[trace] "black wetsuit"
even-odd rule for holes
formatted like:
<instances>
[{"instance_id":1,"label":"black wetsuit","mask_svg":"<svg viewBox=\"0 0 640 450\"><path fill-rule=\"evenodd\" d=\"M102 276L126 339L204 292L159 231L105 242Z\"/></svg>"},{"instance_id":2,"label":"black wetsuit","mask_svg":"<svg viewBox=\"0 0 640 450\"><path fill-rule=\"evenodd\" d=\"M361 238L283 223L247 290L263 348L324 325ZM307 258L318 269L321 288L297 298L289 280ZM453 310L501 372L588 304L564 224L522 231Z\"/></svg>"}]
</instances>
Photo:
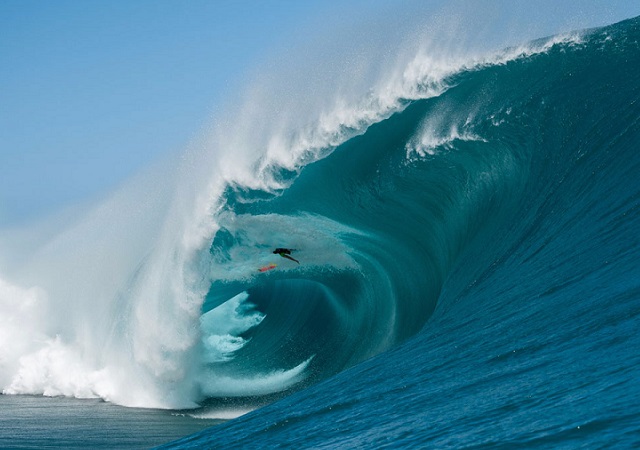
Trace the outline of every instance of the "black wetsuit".
<instances>
[{"instance_id":1,"label":"black wetsuit","mask_svg":"<svg viewBox=\"0 0 640 450\"><path fill-rule=\"evenodd\" d=\"M299 264L299 261L288 255L292 254L290 249L282 248L276 248L272 253L277 254L284 258L291 260Z\"/></svg>"}]
</instances>

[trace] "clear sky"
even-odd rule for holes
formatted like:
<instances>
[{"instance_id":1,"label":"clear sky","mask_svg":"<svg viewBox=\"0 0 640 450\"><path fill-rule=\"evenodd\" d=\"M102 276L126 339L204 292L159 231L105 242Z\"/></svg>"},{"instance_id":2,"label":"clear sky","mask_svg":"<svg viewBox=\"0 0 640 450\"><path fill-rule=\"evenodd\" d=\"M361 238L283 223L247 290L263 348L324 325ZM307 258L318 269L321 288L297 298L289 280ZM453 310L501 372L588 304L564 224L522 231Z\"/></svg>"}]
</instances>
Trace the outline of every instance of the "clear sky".
<instances>
[{"instance_id":1,"label":"clear sky","mask_svg":"<svg viewBox=\"0 0 640 450\"><path fill-rule=\"evenodd\" d=\"M445 1L323 0L283 0L263 1L203 0L75 1L1 0L0 5L0 226L18 225L74 202L86 200L106 191L162 155L183 148L204 127L222 99L238 85L246 72L265 60L270 53L330 31L332 26L343 27L367 17L419 9L427 12ZM602 25L640 14L640 1L516 0L486 0L487 8L499 15L503 7L519 13L520 21L529 20L542 35L558 31L565 27ZM479 2L468 0L476 9Z\"/></svg>"}]
</instances>

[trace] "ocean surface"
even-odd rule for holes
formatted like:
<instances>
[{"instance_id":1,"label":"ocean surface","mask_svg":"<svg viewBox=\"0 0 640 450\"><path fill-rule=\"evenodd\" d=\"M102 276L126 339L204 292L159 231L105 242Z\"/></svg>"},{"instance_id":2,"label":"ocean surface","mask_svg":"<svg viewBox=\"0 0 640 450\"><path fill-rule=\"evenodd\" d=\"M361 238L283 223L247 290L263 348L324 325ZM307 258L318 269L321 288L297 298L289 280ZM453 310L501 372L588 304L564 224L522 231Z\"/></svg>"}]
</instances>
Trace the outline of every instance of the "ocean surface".
<instances>
[{"instance_id":1,"label":"ocean surface","mask_svg":"<svg viewBox=\"0 0 640 450\"><path fill-rule=\"evenodd\" d=\"M224 420L198 419L176 411L132 408L128 408L108 403L98 399L81 399L58 397L27 396L2 395L0 399L0 449L49 448L149 448L200 430L204 427L222 423Z\"/></svg>"},{"instance_id":2,"label":"ocean surface","mask_svg":"<svg viewBox=\"0 0 640 450\"><path fill-rule=\"evenodd\" d=\"M193 431L190 427L216 425L167 444L161 448L640 448L640 83L640 18L601 28L560 35L481 55L437 58L425 51L365 88L361 96L325 105L313 122L308 114L292 114L288 122L241 128L258 114L251 108L239 110L240 125L224 123L203 150L189 151L162 188L145 177L116 193L80 221L57 231L15 269L0 271L0 349L1 419L0 445L40 446L43 432L28 433L29 423L9 428L6 412L69 402L76 415L86 407L89 423L103 422L112 432L90 424L81 433L69 430L58 415L67 408L56 406L49 432L60 447L80 446L85 436L99 435L91 447L156 446L162 442L136 437L137 433L156 434L163 443ZM300 264L272 254L275 247L288 247ZM214 418L238 417L220 424Z\"/></svg>"}]
</instances>

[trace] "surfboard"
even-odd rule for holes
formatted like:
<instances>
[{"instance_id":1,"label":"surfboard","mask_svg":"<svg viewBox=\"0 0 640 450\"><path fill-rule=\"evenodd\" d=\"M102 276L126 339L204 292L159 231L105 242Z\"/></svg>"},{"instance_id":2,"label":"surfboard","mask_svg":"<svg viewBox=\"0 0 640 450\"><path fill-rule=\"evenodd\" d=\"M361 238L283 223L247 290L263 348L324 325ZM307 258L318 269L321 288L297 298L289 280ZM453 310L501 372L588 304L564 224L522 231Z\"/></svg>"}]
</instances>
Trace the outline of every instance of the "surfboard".
<instances>
[{"instance_id":1,"label":"surfboard","mask_svg":"<svg viewBox=\"0 0 640 450\"><path fill-rule=\"evenodd\" d=\"M276 268L277 265L272 263L270 264L262 267L257 270L260 272L265 272Z\"/></svg>"}]
</instances>

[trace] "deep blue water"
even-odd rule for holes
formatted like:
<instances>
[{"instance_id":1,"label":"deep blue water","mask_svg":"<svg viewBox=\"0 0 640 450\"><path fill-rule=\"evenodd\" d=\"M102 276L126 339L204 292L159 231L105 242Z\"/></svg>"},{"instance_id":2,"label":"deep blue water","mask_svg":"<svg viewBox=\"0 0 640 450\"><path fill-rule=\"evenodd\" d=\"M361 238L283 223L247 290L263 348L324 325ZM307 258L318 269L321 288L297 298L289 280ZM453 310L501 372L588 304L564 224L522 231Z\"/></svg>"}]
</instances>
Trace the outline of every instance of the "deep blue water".
<instances>
[{"instance_id":1,"label":"deep blue water","mask_svg":"<svg viewBox=\"0 0 640 450\"><path fill-rule=\"evenodd\" d=\"M306 389L239 418L169 444L164 448L327 448L444 447L632 448L640 446L640 191L640 19L632 19L503 63L479 64L454 73L446 81L449 88L433 98L409 100L403 109L367 128L297 174L273 167L277 177L296 177L289 187L273 196L236 186L226 191L226 214L208 252L220 266L231 263L231 256L259 247L256 232L292 222L305 228L297 233L283 234L274 246L290 246L302 265L279 260L280 267L259 278L220 278L213 282L204 306L205 312L242 291L266 319L243 335L250 341L236 352L233 365L220 367L230 374L292 366L308 359ZM350 259L345 265L317 263L317 246L330 261L345 253Z\"/></svg>"}]
</instances>

